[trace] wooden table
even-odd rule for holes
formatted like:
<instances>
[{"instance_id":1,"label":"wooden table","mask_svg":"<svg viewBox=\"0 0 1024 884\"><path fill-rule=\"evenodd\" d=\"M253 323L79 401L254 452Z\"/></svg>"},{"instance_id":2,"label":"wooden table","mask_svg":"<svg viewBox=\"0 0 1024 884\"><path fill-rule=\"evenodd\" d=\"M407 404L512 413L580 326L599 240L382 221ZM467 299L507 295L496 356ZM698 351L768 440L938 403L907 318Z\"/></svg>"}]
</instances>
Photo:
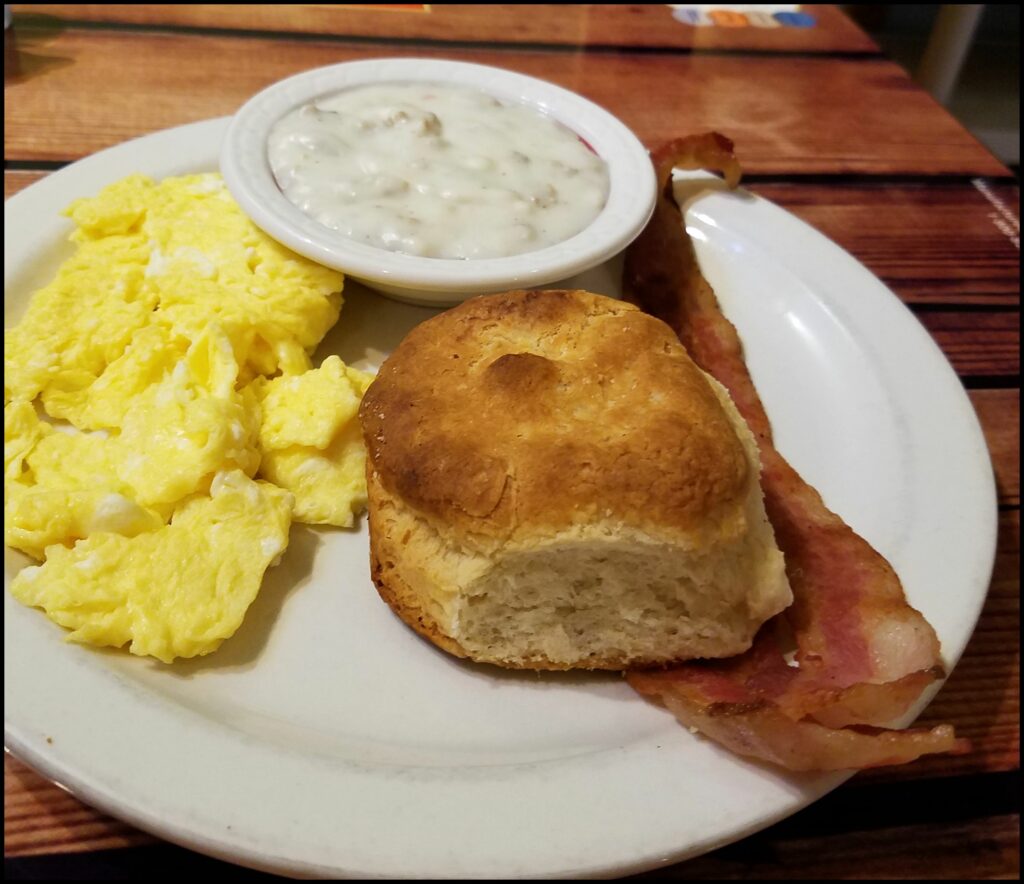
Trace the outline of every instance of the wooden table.
<instances>
[{"instance_id":1,"label":"wooden table","mask_svg":"<svg viewBox=\"0 0 1024 884\"><path fill-rule=\"evenodd\" d=\"M14 6L14 29L5 36L5 196L92 152L140 134L232 112L249 96L273 81L308 68L345 60L392 56L450 58L498 65L555 81L602 104L626 122L649 147L678 134L713 128L734 137L752 190L782 205L849 250L892 288L929 329L960 375L983 425L998 479L1000 539L994 576L980 622L959 666L924 716L925 723L950 722L976 745L973 754L865 773L800 814L736 845L650 875L681 878L1008 877L1019 876L1019 190L1012 175L833 6L812 8L813 26L759 27L728 15L697 27L679 20L667 6L452 7L210 6ZM91 810L8 756L5 760L5 863L8 876L127 877L154 871L232 873L231 868L169 845Z\"/></svg>"}]
</instances>

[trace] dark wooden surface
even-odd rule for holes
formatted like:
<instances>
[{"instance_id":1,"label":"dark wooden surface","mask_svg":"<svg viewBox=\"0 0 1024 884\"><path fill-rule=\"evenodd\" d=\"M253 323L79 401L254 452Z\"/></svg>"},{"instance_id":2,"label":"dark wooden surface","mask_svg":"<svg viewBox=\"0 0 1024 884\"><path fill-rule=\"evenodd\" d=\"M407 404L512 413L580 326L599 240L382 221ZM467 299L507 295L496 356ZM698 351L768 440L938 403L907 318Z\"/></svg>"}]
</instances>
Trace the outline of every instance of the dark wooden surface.
<instances>
[{"instance_id":1,"label":"dark wooden surface","mask_svg":"<svg viewBox=\"0 0 1024 884\"><path fill-rule=\"evenodd\" d=\"M73 20L80 25L88 23L142 26L169 29L233 30L336 37L383 38L392 43L403 40L532 45L569 48L588 47L668 48L686 50L724 50L864 54L878 53L877 45L838 10L828 5L815 10L816 27L696 27L676 20L666 4L598 6L586 5L537 5L529 15L514 7L491 5L433 5L429 12L335 5L282 4L254 6L200 5L74 5L14 5L16 11Z\"/></svg>"},{"instance_id":2,"label":"dark wooden surface","mask_svg":"<svg viewBox=\"0 0 1024 884\"><path fill-rule=\"evenodd\" d=\"M432 7L429 13L331 6L15 6L15 30L5 37L5 198L67 163L135 135L234 111L254 91L296 71L337 61L398 55L463 59L497 65L555 81L599 102L625 121L647 145L698 129L717 128L735 138L753 190L801 217L852 253L891 287L931 332L968 389L991 452L999 494L999 548L990 590L974 635L961 662L922 719L922 723L951 722L975 743L972 754L864 773L801 813L750 838L692 861L649 872L643 878L1019 878L1019 189L1009 172L921 90L836 8L815 7L815 29L696 28L674 21L666 6L536 7L528 14L506 7ZM138 877L162 868L168 877L210 872L223 877L265 878L173 847L88 808L8 756L5 760L5 858L8 877Z\"/></svg>"},{"instance_id":3,"label":"dark wooden surface","mask_svg":"<svg viewBox=\"0 0 1024 884\"><path fill-rule=\"evenodd\" d=\"M273 82L306 69L344 61L389 57L449 58L517 70L568 87L614 112L648 145L660 144L682 132L717 129L733 137L747 171L754 174L1003 175L1006 170L924 92L912 86L900 66L885 60L769 55L543 51L538 49L418 47L396 44L138 31L81 30L63 23L37 28L18 22L5 58L5 159L19 161L70 161L129 138L179 124L233 113L250 96Z\"/></svg>"}]
</instances>

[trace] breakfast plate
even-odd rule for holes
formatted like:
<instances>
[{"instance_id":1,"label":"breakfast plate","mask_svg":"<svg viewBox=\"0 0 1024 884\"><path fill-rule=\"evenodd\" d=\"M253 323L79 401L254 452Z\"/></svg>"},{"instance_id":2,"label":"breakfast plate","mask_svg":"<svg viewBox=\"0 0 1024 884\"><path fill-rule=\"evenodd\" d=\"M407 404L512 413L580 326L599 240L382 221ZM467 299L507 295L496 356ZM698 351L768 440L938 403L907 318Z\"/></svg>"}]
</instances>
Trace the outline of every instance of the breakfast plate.
<instances>
[{"instance_id":1,"label":"breakfast plate","mask_svg":"<svg viewBox=\"0 0 1024 884\"><path fill-rule=\"evenodd\" d=\"M455 660L415 636L379 600L370 579L365 521L352 531L295 526L283 564L271 570L240 631L214 655L170 665L65 643L60 628L5 593L5 746L85 802L173 842L246 866L298 876L491 877L618 875L679 861L746 836L806 806L846 779L847 774L789 774L739 758L680 727L670 714L641 700L616 674L521 674ZM994 484L986 446L967 396L937 346L896 297L851 256L782 209L751 195L709 192L689 203L686 218L706 274L744 340L750 367L775 428L777 446L840 515L887 557L902 577L909 601L934 624L950 669L962 654L985 597L994 555L996 512ZM228 120L210 120L128 142L59 170L5 204L5 326L16 322L30 295L69 253L64 205L136 170L157 177L215 169ZM357 367L374 369L411 327L437 311L401 304L347 283L341 320L322 343L315 361L333 352ZM599 293L618 294L618 272L614 260L567 282ZM5 587L28 559L5 550Z\"/></svg>"}]
</instances>

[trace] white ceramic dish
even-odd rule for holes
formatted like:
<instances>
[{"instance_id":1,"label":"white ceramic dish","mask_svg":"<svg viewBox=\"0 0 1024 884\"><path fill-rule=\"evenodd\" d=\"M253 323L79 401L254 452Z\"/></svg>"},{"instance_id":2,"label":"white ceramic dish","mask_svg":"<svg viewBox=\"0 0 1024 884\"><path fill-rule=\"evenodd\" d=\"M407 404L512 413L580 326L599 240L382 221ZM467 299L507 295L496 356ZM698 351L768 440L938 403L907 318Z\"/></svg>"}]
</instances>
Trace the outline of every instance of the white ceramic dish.
<instances>
[{"instance_id":1,"label":"white ceramic dish","mask_svg":"<svg viewBox=\"0 0 1024 884\"><path fill-rule=\"evenodd\" d=\"M250 99L235 115L228 130L221 155L221 170L232 195L263 230L302 255L343 271L381 291L409 302L449 306L472 295L550 284L589 269L619 253L639 234L654 208L655 182L647 152L629 129L608 112L576 94L546 82L506 70L458 62L418 59L384 59L340 64L308 71L276 83ZM290 202L279 190L267 159L266 143L271 127L288 112L314 98L356 86L391 82L430 82L468 86L505 101L528 104L553 117L583 138L608 165L611 189L605 207L591 224L568 240L543 249L512 257L458 261L404 255L356 243L313 220Z\"/></svg>"},{"instance_id":2,"label":"white ceramic dish","mask_svg":"<svg viewBox=\"0 0 1024 884\"><path fill-rule=\"evenodd\" d=\"M12 752L88 803L178 844L253 867L301 876L492 877L614 875L674 862L743 837L809 804L845 779L845 775L788 775L738 758L678 726L667 713L640 700L616 675L523 674L459 662L416 637L380 602L369 579L366 531L317 531L296 526L286 559L269 576L241 631L211 657L171 666L64 643L58 626L4 594L5 743ZM910 601L936 626L948 664L955 664L969 638L987 589L994 553L996 505L988 451L970 404L954 373L926 332L888 290L849 255L779 207L759 199L715 193L697 199L686 215L702 264L741 333L781 449L833 507L888 557L903 578ZM227 120L215 120L163 132L119 146L56 172L5 204L5 325L15 321L34 287L46 281L68 249L63 205L135 170L157 176L214 169ZM376 365L409 328L435 311L399 304L351 284L340 322L321 347L359 365ZM576 282L613 295L616 277L607 266ZM7 550L4 586L27 560Z\"/></svg>"}]
</instances>

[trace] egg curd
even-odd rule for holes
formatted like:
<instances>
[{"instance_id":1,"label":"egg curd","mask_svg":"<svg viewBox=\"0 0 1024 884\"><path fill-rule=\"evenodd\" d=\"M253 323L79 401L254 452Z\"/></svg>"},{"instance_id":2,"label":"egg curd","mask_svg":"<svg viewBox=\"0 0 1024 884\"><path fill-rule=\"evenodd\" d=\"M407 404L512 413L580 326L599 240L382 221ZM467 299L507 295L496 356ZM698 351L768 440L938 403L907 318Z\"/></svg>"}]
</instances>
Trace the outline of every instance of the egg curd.
<instances>
[{"instance_id":1,"label":"egg curd","mask_svg":"<svg viewBox=\"0 0 1024 884\"><path fill-rule=\"evenodd\" d=\"M331 356L314 369L309 356L340 315L342 275L295 255L258 230L231 199L218 174L169 178L159 183L135 174L68 208L76 251L58 270L55 280L34 295L21 322L5 333L4 424L5 542L42 562L19 572L10 589L21 602L42 608L78 642L119 647L165 661L211 653L237 630L268 569L286 550L291 520L349 527L366 500L365 453L357 421L358 405L372 377Z\"/></svg>"}]
</instances>

